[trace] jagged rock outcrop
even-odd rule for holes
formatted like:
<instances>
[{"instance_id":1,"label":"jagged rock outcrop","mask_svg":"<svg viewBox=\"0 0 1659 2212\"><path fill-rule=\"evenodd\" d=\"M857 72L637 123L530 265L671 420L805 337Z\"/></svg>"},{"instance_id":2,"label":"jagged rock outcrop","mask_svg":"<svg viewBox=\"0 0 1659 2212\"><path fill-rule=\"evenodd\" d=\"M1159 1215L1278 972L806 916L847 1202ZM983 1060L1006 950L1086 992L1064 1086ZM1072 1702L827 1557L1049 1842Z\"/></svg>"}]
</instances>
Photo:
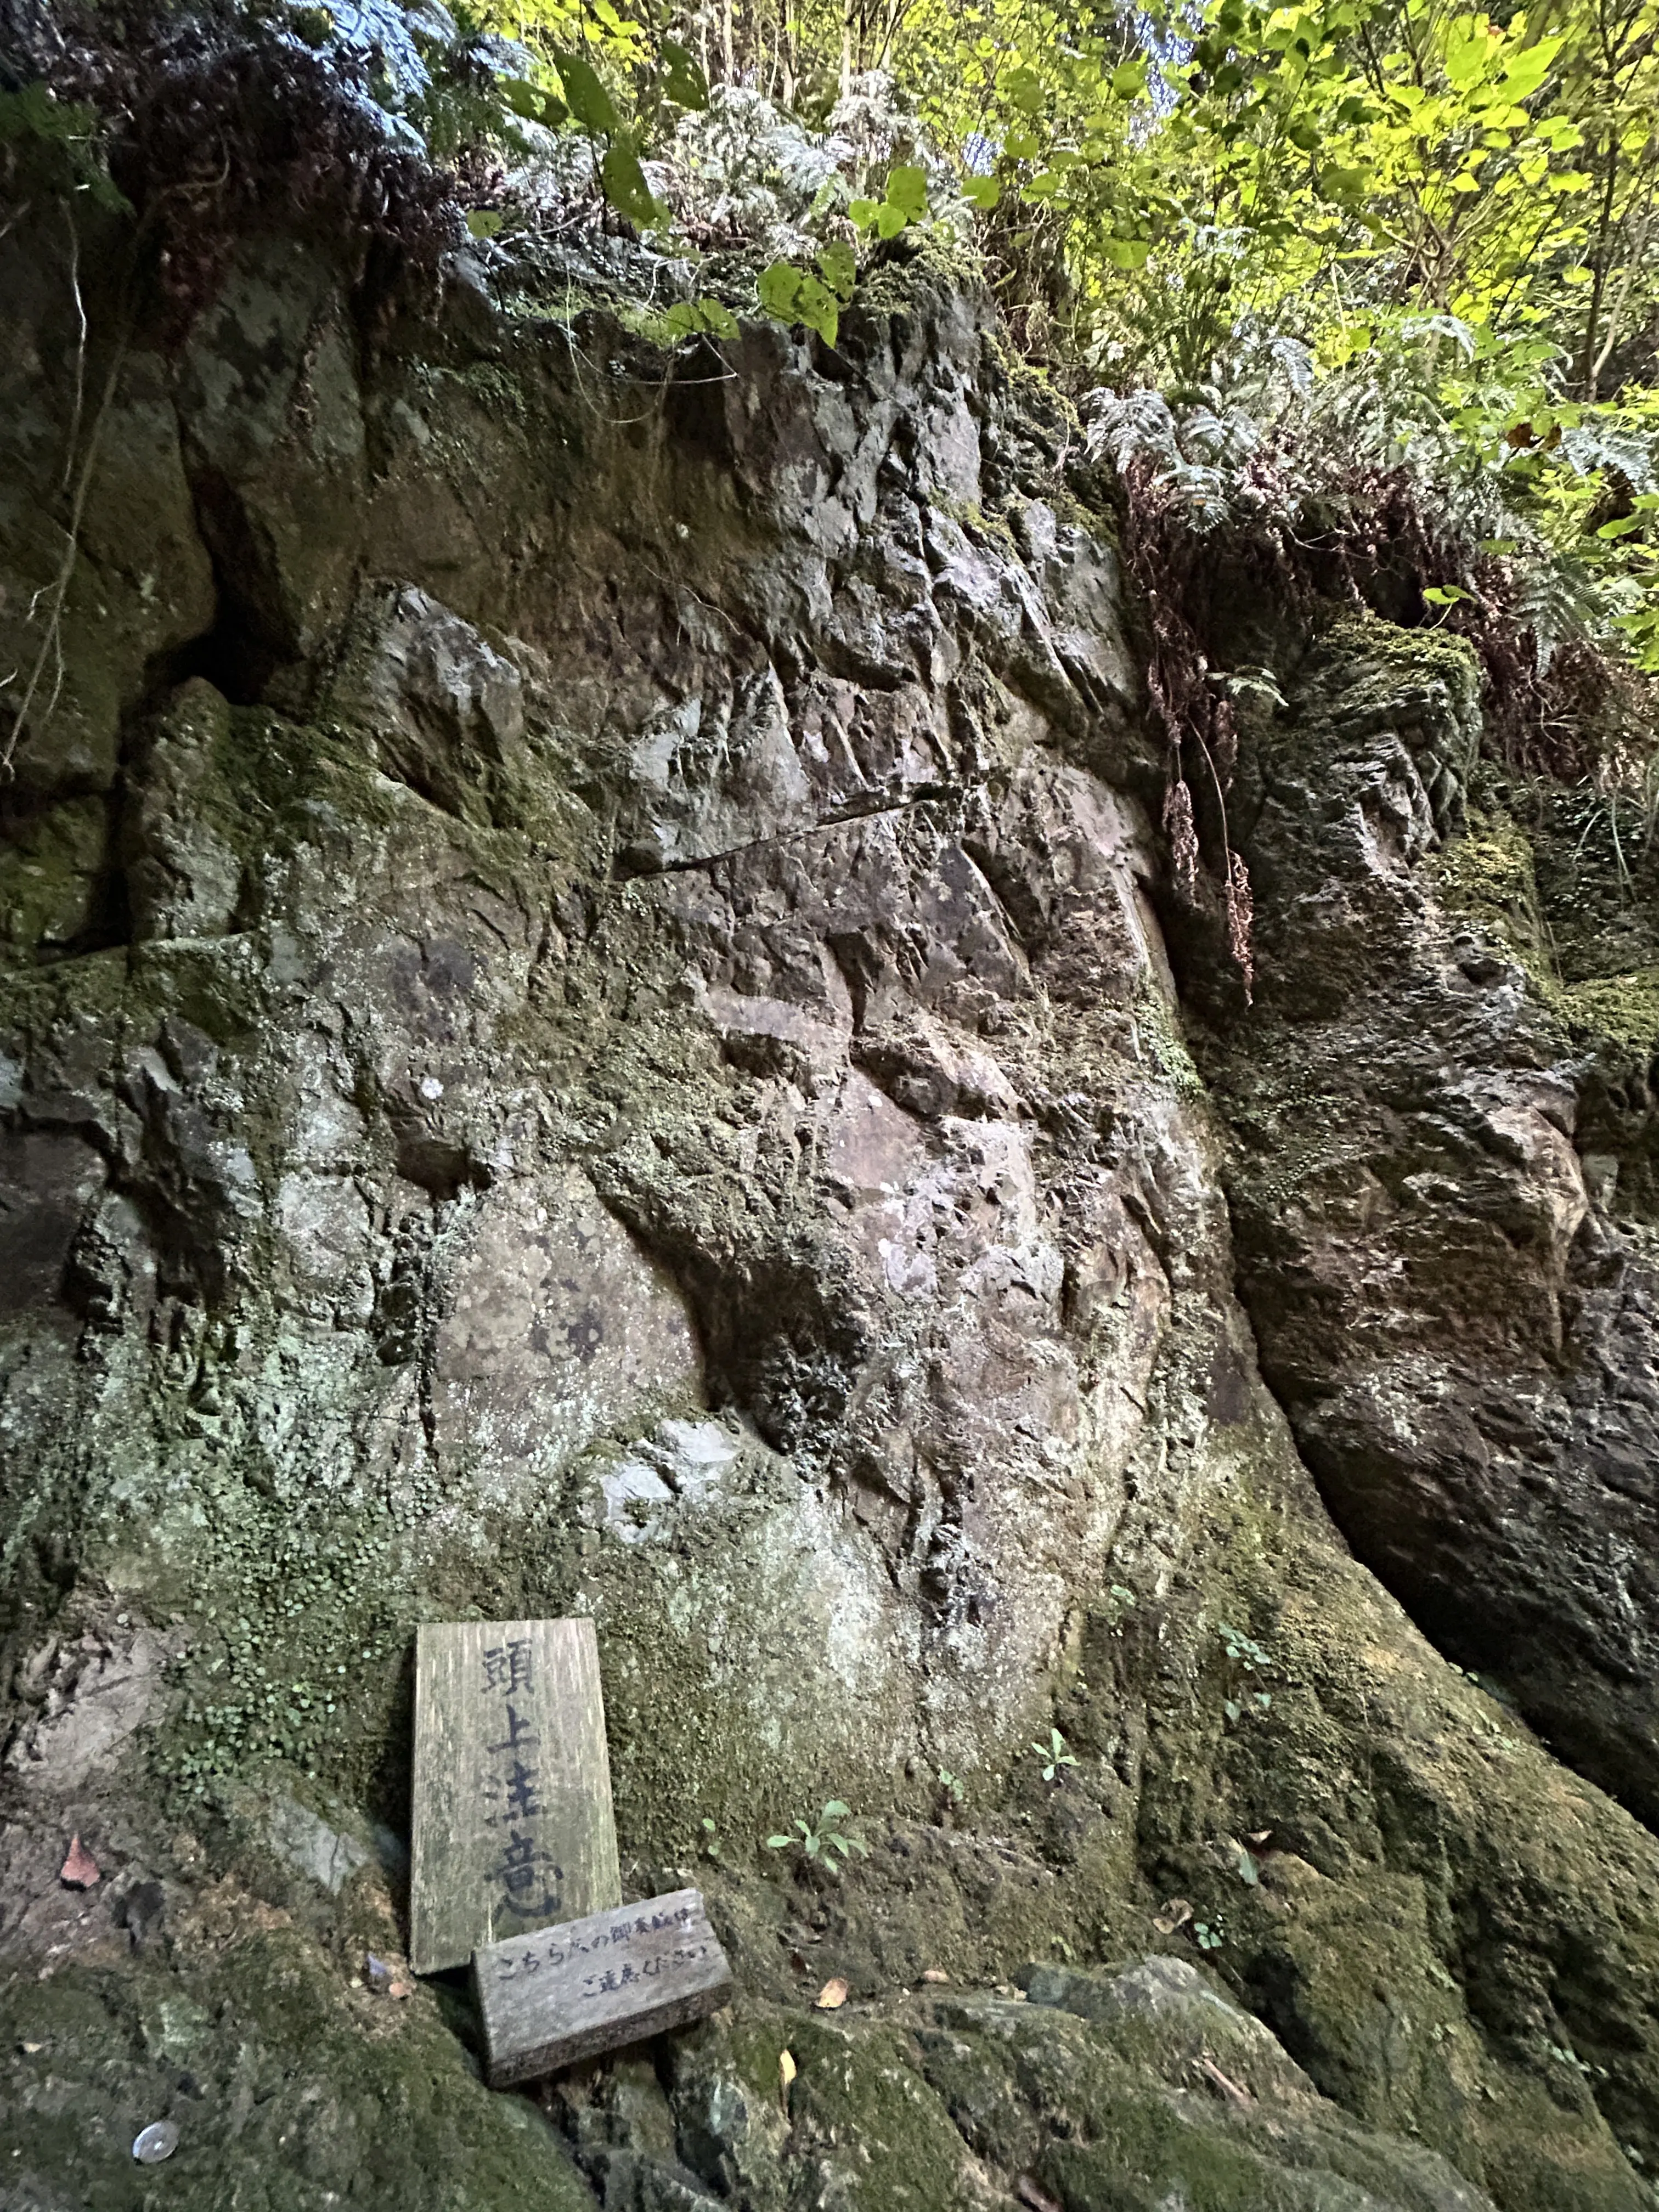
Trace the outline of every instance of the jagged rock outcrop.
<instances>
[{"instance_id":1,"label":"jagged rock outcrop","mask_svg":"<svg viewBox=\"0 0 1659 2212\"><path fill-rule=\"evenodd\" d=\"M1595 1132L1610 1092L1646 1083L1655 1039L1626 945L1613 974L1586 944L1571 985L1557 970L1588 933L1530 898L1508 925L1490 895L1479 901L1480 848L1494 836L1480 798L1466 823L1463 787L1480 754L1477 672L1462 647L1349 619L1332 623L1288 672L1284 710L1257 722L1234 809L1257 894L1260 984L1248 1015L1221 1023L1223 1048L1208 1061L1237 1144L1230 1183L1241 1289L1274 1391L1346 1536L1445 1650L1496 1678L1568 1759L1653 1822L1659 1814L1659 1644L1656 1644L1659 1377L1654 1251L1639 1128L1623 1138L1635 1172L1621 1197L1616 1153ZM1582 894L1607 865L1583 836L1575 875ZM1608 984L1634 998L1635 1030L1607 1004ZM1650 896L1632 884L1625 901L1639 936Z\"/></svg>"},{"instance_id":2,"label":"jagged rock outcrop","mask_svg":"<svg viewBox=\"0 0 1659 2212\"><path fill-rule=\"evenodd\" d=\"M1635 2209L1659 2149L1659 1845L1437 1654L1337 1539L1256 1365L1222 1188L1226 1137L1188 1054L1158 921L1158 787L1103 485L1069 466L1064 410L1001 364L987 311L927 263L880 272L831 354L770 331L672 356L552 290L498 307L467 276L437 316L363 322L325 257L284 239L252 240L177 358L112 340L90 247L91 381L112 377L53 701L21 734L0 883L5 933L3 1366L9 1697L1 1998L19 2205L128 2203L132 2129L167 2110L183 2131L168 2189L180 2204L936 2206ZM380 1998L355 1974L365 1948L395 1952L413 1622L580 1608L599 1622L623 1842L641 1888L697 1861L744 1993L734 2014L643 2066L605 2066L532 2105L477 2086L454 1992ZM26 654L66 432L73 309L50 253L0 240L20 316L4 339L6 650ZM836 1793L857 1807L873 1850L836 1886L757 1842ZM1324 1480L1267 1290L1274 1257L1240 1200L1249 1308ZM1571 1245L1572 1168L1564 1154L1528 1249ZM85 1895L55 1881L70 1826L106 1870ZM1029 1747L1058 1726L1075 1761L1044 1781ZM832 1970L854 1992L833 2022L808 2001ZM1263 808L1264 954L1279 951Z\"/></svg>"}]
</instances>

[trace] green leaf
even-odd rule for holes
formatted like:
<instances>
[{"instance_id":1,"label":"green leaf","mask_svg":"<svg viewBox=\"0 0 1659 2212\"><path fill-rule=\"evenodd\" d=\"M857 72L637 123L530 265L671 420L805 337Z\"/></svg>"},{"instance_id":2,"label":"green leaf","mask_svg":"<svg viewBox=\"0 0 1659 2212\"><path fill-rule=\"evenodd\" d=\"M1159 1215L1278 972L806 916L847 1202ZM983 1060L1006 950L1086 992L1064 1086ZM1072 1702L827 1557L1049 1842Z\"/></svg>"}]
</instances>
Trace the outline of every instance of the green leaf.
<instances>
[{"instance_id":1,"label":"green leaf","mask_svg":"<svg viewBox=\"0 0 1659 2212\"><path fill-rule=\"evenodd\" d=\"M999 179L994 176L970 175L963 178L963 196L981 212L988 213L997 208L1001 198L1001 188Z\"/></svg>"},{"instance_id":2,"label":"green leaf","mask_svg":"<svg viewBox=\"0 0 1659 2212\"><path fill-rule=\"evenodd\" d=\"M1469 594L1462 588L1455 586L1424 587L1422 596L1426 602L1436 606L1449 606L1468 599Z\"/></svg>"},{"instance_id":3,"label":"green leaf","mask_svg":"<svg viewBox=\"0 0 1659 2212\"><path fill-rule=\"evenodd\" d=\"M682 337L697 335L712 335L727 339L738 336L739 326L737 317L719 300L704 296L693 301L675 302L666 312L662 319L665 329L672 337Z\"/></svg>"},{"instance_id":4,"label":"green leaf","mask_svg":"<svg viewBox=\"0 0 1659 2212\"><path fill-rule=\"evenodd\" d=\"M796 319L820 336L828 346L835 346L838 331L839 303L834 293L809 272L802 275L796 306ZM845 1816L845 1808L836 1817Z\"/></svg>"},{"instance_id":5,"label":"green leaf","mask_svg":"<svg viewBox=\"0 0 1659 2212\"><path fill-rule=\"evenodd\" d=\"M823 1808L822 1817L825 1820L835 1818L851 1818L851 1808L847 1803L837 1799L830 1801Z\"/></svg>"},{"instance_id":6,"label":"green leaf","mask_svg":"<svg viewBox=\"0 0 1659 2212\"><path fill-rule=\"evenodd\" d=\"M607 149L600 165L600 180L606 202L640 228L647 228L658 220L662 211L649 189L637 155L623 144L613 144Z\"/></svg>"},{"instance_id":7,"label":"green leaf","mask_svg":"<svg viewBox=\"0 0 1659 2212\"><path fill-rule=\"evenodd\" d=\"M1559 36L1544 39L1510 58L1502 76L1501 89L1509 99L1516 102L1528 97L1543 83L1565 41Z\"/></svg>"},{"instance_id":8,"label":"green leaf","mask_svg":"<svg viewBox=\"0 0 1659 2212\"><path fill-rule=\"evenodd\" d=\"M1145 92L1147 80L1147 66L1145 59L1120 65L1114 72L1110 80L1110 89L1114 98L1127 101L1138 98Z\"/></svg>"},{"instance_id":9,"label":"green leaf","mask_svg":"<svg viewBox=\"0 0 1659 2212\"><path fill-rule=\"evenodd\" d=\"M766 314L780 321L791 324L797 319L796 310L803 272L793 264L781 260L769 264L759 276L757 287L760 307Z\"/></svg>"},{"instance_id":10,"label":"green leaf","mask_svg":"<svg viewBox=\"0 0 1659 2212\"><path fill-rule=\"evenodd\" d=\"M851 300L856 286L857 274L857 257L853 248L843 241L832 241L822 246L817 256L819 269L826 283L843 305Z\"/></svg>"},{"instance_id":11,"label":"green leaf","mask_svg":"<svg viewBox=\"0 0 1659 2212\"><path fill-rule=\"evenodd\" d=\"M925 172L920 167L899 166L890 169L887 181L885 198L887 204L901 210L908 220L918 220L926 215L927 205L927 189Z\"/></svg>"},{"instance_id":12,"label":"green leaf","mask_svg":"<svg viewBox=\"0 0 1659 2212\"><path fill-rule=\"evenodd\" d=\"M680 107L701 112L708 106L708 84L702 70L688 49L675 41L663 40L659 52L666 67L662 87L666 98Z\"/></svg>"},{"instance_id":13,"label":"green leaf","mask_svg":"<svg viewBox=\"0 0 1659 2212\"><path fill-rule=\"evenodd\" d=\"M1103 249L1108 259L1114 266L1127 271L1138 270L1146 265L1151 249L1148 242L1136 240L1109 239L1104 243Z\"/></svg>"},{"instance_id":14,"label":"green leaf","mask_svg":"<svg viewBox=\"0 0 1659 2212\"><path fill-rule=\"evenodd\" d=\"M466 213L466 225L471 236L478 239L489 239L498 234L501 228L504 219L501 210L469 210Z\"/></svg>"},{"instance_id":15,"label":"green leaf","mask_svg":"<svg viewBox=\"0 0 1659 2212\"><path fill-rule=\"evenodd\" d=\"M847 212L849 219L856 228L861 231L869 229L875 223L879 210L879 203L866 198L855 198L849 201Z\"/></svg>"},{"instance_id":16,"label":"green leaf","mask_svg":"<svg viewBox=\"0 0 1659 2212\"><path fill-rule=\"evenodd\" d=\"M527 119L540 122L544 119L544 111L551 96L532 83L522 79L503 78L497 81L497 88L507 106L515 113ZM562 103L553 100L551 104L558 108L561 115L565 112Z\"/></svg>"},{"instance_id":17,"label":"green leaf","mask_svg":"<svg viewBox=\"0 0 1659 2212\"><path fill-rule=\"evenodd\" d=\"M1373 173L1368 167L1331 164L1320 172L1319 188L1323 198L1342 204L1349 204L1364 197L1370 188Z\"/></svg>"},{"instance_id":18,"label":"green leaf","mask_svg":"<svg viewBox=\"0 0 1659 2212\"><path fill-rule=\"evenodd\" d=\"M590 63L581 53L568 50L556 51L554 58L570 111L577 122L589 131L609 135L621 128L621 118L606 88Z\"/></svg>"},{"instance_id":19,"label":"green leaf","mask_svg":"<svg viewBox=\"0 0 1659 2212\"><path fill-rule=\"evenodd\" d=\"M1448 36L1443 64L1448 80L1455 90L1467 90L1484 76L1491 75L1491 57L1487 40L1478 21L1472 35L1455 27Z\"/></svg>"},{"instance_id":20,"label":"green leaf","mask_svg":"<svg viewBox=\"0 0 1659 2212\"><path fill-rule=\"evenodd\" d=\"M796 1839L792 1837L785 1834L774 1834L767 1838L768 1847L776 1850L791 1846Z\"/></svg>"},{"instance_id":21,"label":"green leaf","mask_svg":"<svg viewBox=\"0 0 1659 2212\"><path fill-rule=\"evenodd\" d=\"M877 210L875 225L878 237L886 241L896 236L906 228L908 219L903 210L895 206L890 202L884 202Z\"/></svg>"},{"instance_id":22,"label":"green leaf","mask_svg":"<svg viewBox=\"0 0 1659 2212\"><path fill-rule=\"evenodd\" d=\"M1036 114L1044 104L1044 91L1040 77L1028 66L1022 65L1011 71L1001 81L1000 88L1005 97L1019 111L1027 114Z\"/></svg>"}]
</instances>

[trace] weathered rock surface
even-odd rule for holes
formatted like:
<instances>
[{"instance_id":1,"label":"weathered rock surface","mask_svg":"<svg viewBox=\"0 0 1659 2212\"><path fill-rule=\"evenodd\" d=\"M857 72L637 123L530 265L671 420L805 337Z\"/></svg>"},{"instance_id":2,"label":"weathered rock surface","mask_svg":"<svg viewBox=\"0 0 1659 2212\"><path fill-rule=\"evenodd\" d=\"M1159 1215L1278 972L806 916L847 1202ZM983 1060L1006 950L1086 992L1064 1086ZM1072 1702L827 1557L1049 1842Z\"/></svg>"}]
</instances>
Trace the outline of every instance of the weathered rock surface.
<instances>
[{"instance_id":1,"label":"weathered rock surface","mask_svg":"<svg viewBox=\"0 0 1659 2212\"><path fill-rule=\"evenodd\" d=\"M926 266L881 275L832 356L769 331L665 359L605 313L492 309L462 290L438 321L365 332L326 260L284 240L252 245L175 362L134 347L115 376L109 481L64 614L64 693L22 732L0 886L6 933L0 1381L8 1575L3 2092L20 2154L0 2203L133 2204L131 2136L165 2113L182 2129L167 2186L180 2205L1030 2206L1623 2212L1659 2157L1659 1844L1443 1661L1336 1537L1261 1378L1235 1284L1219 1125L1189 1057L1157 917L1156 788L1107 513L1064 470L1061 411L1000 368L984 311ZM641 1891L694 1856L744 1995L732 2015L659 2057L592 2069L535 2106L478 2087L454 1994L377 1995L362 1960L395 1957L413 1622L574 1609L599 1622L623 1840ZM1512 1106L1449 1032L1443 1085L1468 1097L1459 1175L1492 1152L1510 1181L1471 1188L1468 1282L1518 1303L1514 1341L1542 1342L1581 1246L1583 1183L1547 1084ZM6 619L40 581L64 433L63 271L31 249L3 344ZM1404 768L1376 848L1324 848L1290 807L1279 874L1260 810L1264 955L1291 961L1279 886L1330 916L1321 1006L1344 1006L1340 951L1430 840ZM1369 1388L1297 1315L1305 1269L1263 1243L1278 1215L1239 1204L1249 1307L1322 1480ZM855 1806L872 1852L836 1884L759 1842L837 1796ZM1526 1527L1482 1584L1493 1637L1547 1601L1548 1547ZM1375 729L1450 680L1407 639ZM1431 1455L1412 1461L1424 1560L1453 1556ZM1564 1480L1596 1618L1609 1534ZM71 1826L108 1875L85 1897L55 1884ZM1639 1741L1639 1695L1595 1692L1603 1744ZM1223 1070L1228 1108L1255 1064L1242 1031ZM834 2021L809 2006L832 1972L854 1991ZM1405 959L1418 927L1408 883L1390 908Z\"/></svg>"},{"instance_id":2,"label":"weathered rock surface","mask_svg":"<svg viewBox=\"0 0 1659 2212\"><path fill-rule=\"evenodd\" d=\"M1344 1533L1444 1650L1495 1679L1568 1758L1653 1823L1659 1814L1658 1370L1653 1224L1644 1202L1644 1131L1623 1133L1635 1176L1620 1196L1615 1138L1595 1135L1610 1091L1646 1083L1655 1039L1608 1018L1582 973L1565 988L1556 963L1577 951L1572 914L1523 902L1510 927L1479 882L1484 815L1464 825L1462 793L1480 741L1475 667L1454 641L1437 648L1379 623L1341 622L1314 643L1293 673L1284 711L1258 729L1242 776L1241 834L1256 890L1261 976L1254 1007L1227 1022L1212 1066L1237 1146L1231 1184L1241 1286L1270 1381ZM1592 851L1574 873L1594 884L1600 856Z\"/></svg>"}]
</instances>

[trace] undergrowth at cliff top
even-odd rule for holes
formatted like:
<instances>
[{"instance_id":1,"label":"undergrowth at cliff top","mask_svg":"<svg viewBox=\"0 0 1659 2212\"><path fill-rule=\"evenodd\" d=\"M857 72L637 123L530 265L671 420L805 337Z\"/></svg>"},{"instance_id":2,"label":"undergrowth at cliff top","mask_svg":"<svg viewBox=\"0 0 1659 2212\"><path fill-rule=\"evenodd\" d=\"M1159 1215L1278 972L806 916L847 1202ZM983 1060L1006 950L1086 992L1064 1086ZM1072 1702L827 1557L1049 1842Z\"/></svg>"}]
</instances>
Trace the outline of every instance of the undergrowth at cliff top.
<instances>
[{"instance_id":1,"label":"undergrowth at cliff top","mask_svg":"<svg viewBox=\"0 0 1659 2212\"><path fill-rule=\"evenodd\" d=\"M1217 676L1197 605L1206 538L1242 548L1273 599L1386 601L1395 618L1462 634L1483 662L1490 726L1512 761L1655 792L1652 679L1659 674L1659 259L1650 254L1659 173L1659 0L1553 0L1496 15L1443 0L1157 0L1136 7L1026 0L695 0L664 17L646 0L483 0L491 22L521 40L552 126L592 140L599 188L665 243L696 250L697 155L714 145L708 115L786 118L823 155L791 251L761 275L759 304L831 343L868 249L922 222L972 234L1015 343L1083 400L1091 451L1110 455L1127 498L1124 548L1151 616L1151 692L1170 740L1167 825L1178 876L1218 909L1246 991L1250 987L1251 888L1226 826L1227 794L1249 671ZM633 162L645 202L628 205L605 165Z\"/></svg>"},{"instance_id":2,"label":"undergrowth at cliff top","mask_svg":"<svg viewBox=\"0 0 1659 2212\"><path fill-rule=\"evenodd\" d=\"M1075 393L1097 392L1094 439L1158 481L1167 516L1197 535L1267 517L1296 538L1319 538L1389 476L1433 510L1417 616L1477 636L1498 609L1531 634L1535 673L1573 636L1592 636L1641 670L1659 673L1659 255L1652 254L1659 171L1659 0L1550 0L1500 18L1435 0L1152 0L1146 8L998 0L471 0L453 19L432 0L406 12L389 0L109 0L72 18L51 77L82 100L76 130L11 67L0 83L0 189L20 144L62 143L74 195L114 181L167 234L166 280L188 308L255 200L319 204L429 254L447 242L417 156L454 165L480 238L600 216L655 246L674 270L664 337L728 336L744 308L811 327L830 345L865 268L906 229L942 225L976 248L1016 343Z\"/></svg>"},{"instance_id":3,"label":"undergrowth at cliff top","mask_svg":"<svg viewBox=\"0 0 1659 2212\"><path fill-rule=\"evenodd\" d=\"M1437 621L1499 580L1491 562L1523 567L1543 665L1565 637L1597 630L1643 668L1659 671L1658 257L1651 254L1659 167L1659 0L1545 0L1531 12L1491 15L1438 0L1156 0L1140 9L1017 0L708 0L668 13L608 0L484 0L483 21L523 41L544 121L595 140L603 189L609 163L635 163L644 198L622 195L625 212L685 250L686 172L709 137L706 101L763 136L759 102L771 102L831 156L799 223L807 247L762 277L761 304L833 337L857 266L848 257L921 221L972 227L1016 341L1075 389L1153 390L1226 426L1198 466L1182 459L1169 474L1194 528L1237 516L1245 453L1273 439L1315 490L1320 458L1349 455L1435 485L1443 544L1462 548L1462 570L1424 578Z\"/></svg>"}]
</instances>

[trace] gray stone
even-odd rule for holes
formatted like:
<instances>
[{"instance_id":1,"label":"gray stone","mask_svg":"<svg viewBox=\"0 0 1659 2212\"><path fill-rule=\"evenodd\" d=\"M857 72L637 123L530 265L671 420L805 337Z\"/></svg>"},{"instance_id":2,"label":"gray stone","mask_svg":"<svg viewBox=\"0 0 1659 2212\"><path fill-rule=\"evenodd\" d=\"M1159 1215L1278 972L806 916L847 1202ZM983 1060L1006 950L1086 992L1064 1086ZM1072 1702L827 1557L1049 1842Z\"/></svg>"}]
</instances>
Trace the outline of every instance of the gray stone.
<instances>
[{"instance_id":1,"label":"gray stone","mask_svg":"<svg viewBox=\"0 0 1659 2212\"><path fill-rule=\"evenodd\" d=\"M337 1895L351 1876L372 1862L374 1852L360 1839L335 1829L292 1797L283 1796L272 1804L266 1822L266 1832L273 1850L293 1868Z\"/></svg>"}]
</instances>

